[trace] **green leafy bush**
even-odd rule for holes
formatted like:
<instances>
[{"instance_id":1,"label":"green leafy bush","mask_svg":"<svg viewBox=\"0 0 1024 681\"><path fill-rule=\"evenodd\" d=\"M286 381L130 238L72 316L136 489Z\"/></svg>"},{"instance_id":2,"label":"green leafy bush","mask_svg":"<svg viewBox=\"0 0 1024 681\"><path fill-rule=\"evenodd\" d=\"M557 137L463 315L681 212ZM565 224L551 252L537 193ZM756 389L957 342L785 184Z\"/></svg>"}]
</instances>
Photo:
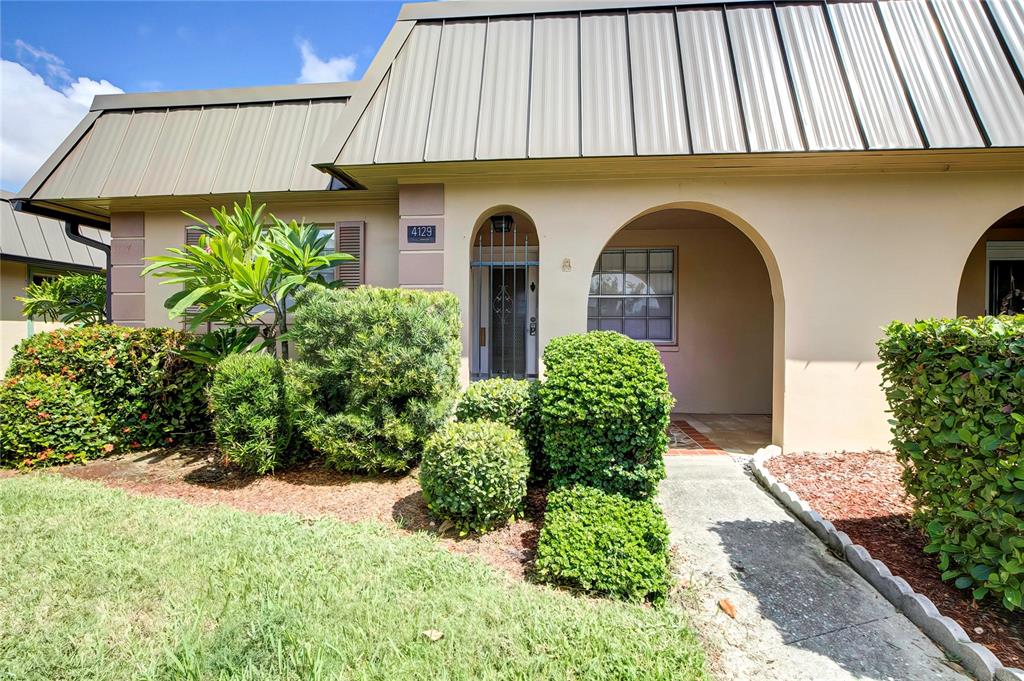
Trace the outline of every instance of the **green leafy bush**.
<instances>
[{"instance_id":1,"label":"green leafy bush","mask_svg":"<svg viewBox=\"0 0 1024 681\"><path fill-rule=\"evenodd\" d=\"M1008 610L1021 610L1024 587L1024 374L1024 316L1012 317L918 321L912 324L892 322L879 343L883 386L892 414L893 447L904 468L903 483L914 504L913 520L928 534L927 552L937 554L943 579L953 580L958 588L972 588L975 600L994 594Z\"/></svg>"},{"instance_id":2,"label":"green leafy bush","mask_svg":"<svg viewBox=\"0 0 1024 681\"><path fill-rule=\"evenodd\" d=\"M458 300L450 293L364 287L350 290L312 287L301 294L291 334L300 355L297 371L311 393L302 410L300 429L314 450L324 454L327 464L342 471L393 472L406 470L419 457L426 439L451 418L459 391L458 375L461 350Z\"/></svg>"},{"instance_id":3,"label":"green leafy bush","mask_svg":"<svg viewBox=\"0 0 1024 681\"><path fill-rule=\"evenodd\" d=\"M208 437L208 417L204 393L209 381L210 370L178 355L187 346L191 336L182 332L160 328L134 328L106 325L95 325L79 328L67 328L34 335L17 345L7 376L14 377L36 372L65 376L93 395L97 412L106 417L119 446L135 449L166 445L171 443L203 441Z\"/></svg>"},{"instance_id":4,"label":"green leafy bush","mask_svg":"<svg viewBox=\"0 0 1024 681\"><path fill-rule=\"evenodd\" d=\"M530 477L535 480L543 480L550 476L547 464L543 454L543 438L540 423L539 382L504 378L492 378L471 383L460 398L456 411L456 417L461 423L479 420L490 420L505 424L517 430L523 439L530 457L531 464Z\"/></svg>"},{"instance_id":5,"label":"green leafy bush","mask_svg":"<svg viewBox=\"0 0 1024 681\"><path fill-rule=\"evenodd\" d=\"M38 318L48 321L59 321L69 324L97 324L105 321L105 313L107 284L105 277L97 274L69 274L29 285L25 288L25 296L15 298L23 304L22 313L26 318Z\"/></svg>"},{"instance_id":6,"label":"green leafy bush","mask_svg":"<svg viewBox=\"0 0 1024 681\"><path fill-rule=\"evenodd\" d=\"M582 485L556 489L549 495L546 513L538 544L535 574L540 581L592 593L605 594L631 601L663 602L669 590L668 552L669 536L667 524L659 507L649 499L639 501Z\"/></svg>"},{"instance_id":7,"label":"green leafy bush","mask_svg":"<svg viewBox=\"0 0 1024 681\"><path fill-rule=\"evenodd\" d=\"M292 441L291 401L285 375L283 362L267 354L244 353L230 355L217 364L210 390L210 406L213 417L213 429L218 446L226 460L259 475L269 472L287 462Z\"/></svg>"},{"instance_id":8,"label":"green leafy bush","mask_svg":"<svg viewBox=\"0 0 1024 681\"><path fill-rule=\"evenodd\" d=\"M658 352L651 344L634 340L615 332L591 332L554 338L544 350L546 377L540 389L544 449L552 472L552 481L557 486L579 483L638 499L654 497L658 483L665 475L663 456L667 447L667 430L673 399L668 387L667 377Z\"/></svg>"},{"instance_id":9,"label":"green leafy bush","mask_svg":"<svg viewBox=\"0 0 1024 681\"><path fill-rule=\"evenodd\" d=\"M464 533L470 531L485 532L505 523L520 511L526 491L529 462L523 441L514 429L504 424L490 421L475 421L467 423L449 423L427 441L419 474L423 495L431 511L442 520L450 521Z\"/></svg>"},{"instance_id":10,"label":"green leafy bush","mask_svg":"<svg viewBox=\"0 0 1024 681\"><path fill-rule=\"evenodd\" d=\"M114 449L106 419L95 411L93 396L75 381L64 376L29 373L5 379L0 389L0 465L31 467L74 461L80 462L105 455Z\"/></svg>"}]
</instances>

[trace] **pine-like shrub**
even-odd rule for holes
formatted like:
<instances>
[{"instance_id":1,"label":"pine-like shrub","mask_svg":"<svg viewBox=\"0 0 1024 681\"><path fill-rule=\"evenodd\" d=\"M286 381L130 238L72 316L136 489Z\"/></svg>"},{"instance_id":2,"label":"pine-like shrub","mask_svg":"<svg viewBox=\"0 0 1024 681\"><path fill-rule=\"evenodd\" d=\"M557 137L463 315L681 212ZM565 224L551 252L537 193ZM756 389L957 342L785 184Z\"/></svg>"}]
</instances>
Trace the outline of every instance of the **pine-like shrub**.
<instances>
[{"instance_id":1,"label":"pine-like shrub","mask_svg":"<svg viewBox=\"0 0 1024 681\"><path fill-rule=\"evenodd\" d=\"M228 356L217 364L209 393L214 433L218 446L226 461L236 464L245 470L259 474L270 472L289 461L292 442L292 401L287 385L283 362L272 356L260 353L242 353Z\"/></svg>"},{"instance_id":2,"label":"pine-like shrub","mask_svg":"<svg viewBox=\"0 0 1024 681\"><path fill-rule=\"evenodd\" d=\"M208 415L204 394L209 382L210 370L178 355L189 345L191 335L166 328L135 328L107 325L93 325L79 328L66 328L34 335L18 344L6 377L15 377L32 373L60 375L72 380L93 396L96 411L108 419L119 448L147 448L175 443L205 441L209 436Z\"/></svg>"},{"instance_id":3,"label":"pine-like shrub","mask_svg":"<svg viewBox=\"0 0 1024 681\"><path fill-rule=\"evenodd\" d=\"M663 602L670 587L668 564L669 531L661 510L653 501L639 501L586 486L577 485L556 490L549 495L544 523L538 542L535 575L541 581L589 593L604 594L631 601Z\"/></svg>"},{"instance_id":4,"label":"pine-like shrub","mask_svg":"<svg viewBox=\"0 0 1024 681\"><path fill-rule=\"evenodd\" d=\"M313 287L301 294L291 333L299 353L297 371L311 393L302 410L300 429L314 450L324 455L327 464L341 471L382 472L405 471L420 457L426 439L451 418L459 392L460 324L458 301L451 293L365 287L350 290Z\"/></svg>"},{"instance_id":5,"label":"pine-like shrub","mask_svg":"<svg viewBox=\"0 0 1024 681\"><path fill-rule=\"evenodd\" d=\"M35 467L72 461L81 462L110 453L114 447L106 418L96 411L93 396L76 381L65 376L36 373L28 373L5 379L0 386L0 465L7 466Z\"/></svg>"},{"instance_id":6,"label":"pine-like shrub","mask_svg":"<svg viewBox=\"0 0 1024 681\"><path fill-rule=\"evenodd\" d=\"M550 476L546 460L543 455L543 440L540 423L539 382L534 381L500 378L472 382L463 393L457 405L456 416L461 423L482 420L490 420L505 424L517 430L523 439L530 457L530 476L532 480L544 480Z\"/></svg>"},{"instance_id":7,"label":"pine-like shrub","mask_svg":"<svg viewBox=\"0 0 1024 681\"><path fill-rule=\"evenodd\" d=\"M552 473L552 483L557 486L579 483L638 499L652 498L665 474L663 456L667 448L667 431L673 399L658 351L649 343L637 341L618 333L598 331L555 338L544 349L546 377L540 388L541 414L544 448Z\"/></svg>"},{"instance_id":8,"label":"pine-like shrub","mask_svg":"<svg viewBox=\"0 0 1024 681\"><path fill-rule=\"evenodd\" d=\"M1021 610L1024 582L1024 316L928 320L912 323L892 322L878 346L885 392L892 415L893 448L904 468L903 484L914 505L913 521L926 532L930 541L924 551L936 554L943 579L952 580L958 588L971 589L976 600L993 594L1009 610Z\"/></svg>"},{"instance_id":9,"label":"pine-like shrub","mask_svg":"<svg viewBox=\"0 0 1024 681\"><path fill-rule=\"evenodd\" d=\"M419 473L419 478L424 498L433 515L452 523L464 533L472 531L485 532L506 523L521 511L530 463L522 439L516 430L502 423L479 420L466 423L449 423L427 441Z\"/></svg>"}]
</instances>

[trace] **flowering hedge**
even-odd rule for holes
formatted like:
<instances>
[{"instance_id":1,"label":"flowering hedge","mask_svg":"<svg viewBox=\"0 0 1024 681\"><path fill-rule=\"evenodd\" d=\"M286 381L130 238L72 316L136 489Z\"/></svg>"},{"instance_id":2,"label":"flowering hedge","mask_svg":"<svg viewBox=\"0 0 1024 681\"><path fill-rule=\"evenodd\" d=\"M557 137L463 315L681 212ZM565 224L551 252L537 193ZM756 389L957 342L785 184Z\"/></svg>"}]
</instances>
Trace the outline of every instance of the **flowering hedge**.
<instances>
[{"instance_id":1,"label":"flowering hedge","mask_svg":"<svg viewBox=\"0 0 1024 681\"><path fill-rule=\"evenodd\" d=\"M937 554L943 579L952 580L958 588L971 588L976 599L995 594L1009 610L1021 609L1024 582L1024 316L1013 317L919 321L912 324L892 322L878 346L885 391L892 414L893 445L904 468L903 483L914 504L914 521L926 531L930 541L924 550Z\"/></svg>"},{"instance_id":2,"label":"flowering hedge","mask_svg":"<svg viewBox=\"0 0 1024 681\"><path fill-rule=\"evenodd\" d=\"M8 378L37 373L60 376L91 394L97 411L110 422L113 437L119 447L133 449L204 440L208 437L209 429L204 391L209 382L209 369L179 356L192 336L183 332L161 328L142 329L107 325L95 325L36 334L18 344L7 374Z\"/></svg>"}]
</instances>

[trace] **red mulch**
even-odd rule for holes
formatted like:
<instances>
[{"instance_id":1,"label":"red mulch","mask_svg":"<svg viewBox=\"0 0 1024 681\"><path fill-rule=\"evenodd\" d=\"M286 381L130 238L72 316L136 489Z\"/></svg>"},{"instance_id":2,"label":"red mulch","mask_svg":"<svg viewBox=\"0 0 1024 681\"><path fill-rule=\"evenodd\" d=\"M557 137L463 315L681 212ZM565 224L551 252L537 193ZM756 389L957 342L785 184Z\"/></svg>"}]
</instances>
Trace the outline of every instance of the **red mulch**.
<instances>
[{"instance_id":1,"label":"red mulch","mask_svg":"<svg viewBox=\"0 0 1024 681\"><path fill-rule=\"evenodd\" d=\"M769 470L823 516L890 568L893 574L903 577L915 590L931 599L941 613L957 621L973 640L986 646L1008 667L1024 667L1024 614L1009 612L991 598L976 604L969 593L941 580L936 557L922 552L927 540L923 533L909 524L911 506L904 497L900 479L901 467L891 452L870 451L866 452L817 454L813 453L789 454L768 460Z\"/></svg>"},{"instance_id":2,"label":"red mulch","mask_svg":"<svg viewBox=\"0 0 1024 681\"><path fill-rule=\"evenodd\" d=\"M197 504L223 504L254 513L295 513L304 517L333 517L346 522L374 521L390 525L400 532L427 532L437 536L440 544L452 552L474 556L518 579L523 579L534 556L546 499L545 491L530 489L526 501L526 517L485 535L458 537L455 531L439 533L439 524L429 514L422 497L415 471L403 476L364 476L339 473L314 465L267 476L249 475L221 465L212 446L161 450L112 456L82 465L70 465L50 470L66 476L95 481L138 494L175 498Z\"/></svg>"}]
</instances>

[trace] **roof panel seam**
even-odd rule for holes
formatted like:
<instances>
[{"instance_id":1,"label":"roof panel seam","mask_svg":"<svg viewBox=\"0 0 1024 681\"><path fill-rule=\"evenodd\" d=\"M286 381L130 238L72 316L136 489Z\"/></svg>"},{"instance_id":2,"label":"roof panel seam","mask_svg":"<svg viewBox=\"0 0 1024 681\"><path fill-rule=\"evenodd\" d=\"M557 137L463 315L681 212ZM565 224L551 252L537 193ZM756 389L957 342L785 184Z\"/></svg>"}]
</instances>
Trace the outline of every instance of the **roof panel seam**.
<instances>
[{"instance_id":1,"label":"roof panel seam","mask_svg":"<svg viewBox=\"0 0 1024 681\"><path fill-rule=\"evenodd\" d=\"M487 45L491 19L487 16L485 26L481 58L480 79L476 120L473 148L473 159L478 161L478 153L480 130L480 125L483 101L484 81L486 73L487 55Z\"/></svg>"},{"instance_id":2,"label":"roof panel seam","mask_svg":"<svg viewBox=\"0 0 1024 681\"><path fill-rule=\"evenodd\" d=\"M427 108L427 119L424 133L423 146L421 157L421 161L426 161L427 149L428 142L430 138L430 128L432 120L434 98L437 90L438 72L438 67L440 63L440 55L443 44L445 29L447 24L446 20L441 20L441 28L438 39L437 51L435 55L435 60L430 97Z\"/></svg>"},{"instance_id":3,"label":"roof panel seam","mask_svg":"<svg viewBox=\"0 0 1024 681\"><path fill-rule=\"evenodd\" d=\"M1019 88L1024 92L1024 74L1012 53L1008 43L1000 25L993 13L989 0L981 0L981 5L985 15L1001 48L1003 55L1016 79Z\"/></svg>"},{"instance_id":4,"label":"roof panel seam","mask_svg":"<svg viewBox=\"0 0 1024 681\"><path fill-rule=\"evenodd\" d=\"M896 53L889 31L887 23L882 13L879 0L870 0L875 12L876 19L881 31L895 72L902 88L905 99L913 118L921 143L925 149L930 149L931 145L905 75Z\"/></svg>"},{"instance_id":5,"label":"roof panel seam","mask_svg":"<svg viewBox=\"0 0 1024 681\"><path fill-rule=\"evenodd\" d=\"M244 191L251 191L255 181L257 173L264 159L264 155L267 149L267 143L277 115L277 109L276 102L272 102L270 108L270 114L266 123L261 142L259 151L253 164L252 170L247 183L242 183L244 186Z\"/></svg>"},{"instance_id":6,"label":"roof panel seam","mask_svg":"<svg viewBox=\"0 0 1024 681\"><path fill-rule=\"evenodd\" d=\"M778 43L782 63L788 86L791 101L802 145L805 152L810 150L802 111L798 99L791 66L782 32L778 11L777 3L773 1L770 8L776 39Z\"/></svg>"},{"instance_id":7,"label":"roof panel seam","mask_svg":"<svg viewBox=\"0 0 1024 681\"><path fill-rule=\"evenodd\" d=\"M288 191L293 191L297 184L298 180L298 176L302 169L299 165L299 152L306 135L312 113L313 105L314 100L310 99L306 101L306 111L303 120L302 128L298 137L298 141L295 146L290 166L292 170L288 184Z\"/></svg>"},{"instance_id":8,"label":"roof panel seam","mask_svg":"<svg viewBox=\"0 0 1024 681\"><path fill-rule=\"evenodd\" d=\"M730 62L734 90L736 97L738 112L738 117L741 123L746 153L751 153L751 142L746 117L744 104L739 80L737 67L727 12L726 5L722 3L721 8L721 16Z\"/></svg>"},{"instance_id":9,"label":"roof panel seam","mask_svg":"<svg viewBox=\"0 0 1024 681\"><path fill-rule=\"evenodd\" d=\"M991 140L982 120L962 70L939 18L932 0L923 0L926 6L940 40L971 114L972 118L985 146L991 148Z\"/></svg>"},{"instance_id":10,"label":"roof panel seam","mask_svg":"<svg viewBox=\"0 0 1024 681\"><path fill-rule=\"evenodd\" d=\"M584 157L583 143L584 141L583 118L583 77L582 54L583 35L582 34L582 23L583 14L581 11L576 13L577 27L577 62L576 66L577 76L577 109L578 117L577 157Z\"/></svg>"},{"instance_id":11,"label":"roof panel seam","mask_svg":"<svg viewBox=\"0 0 1024 681\"><path fill-rule=\"evenodd\" d=\"M393 81L395 80L393 71L394 61L386 71L382 79L388 81L384 85L383 99L381 103L380 121L379 121L370 157L372 163L377 163L380 143L383 135L385 119L390 99L390 92ZM369 101L367 107L360 116L360 120L366 114L369 109ZM355 126L353 126L353 134L359 122L358 119ZM378 91L381 85L378 84ZM351 140L351 133L348 139Z\"/></svg>"},{"instance_id":12,"label":"roof panel seam","mask_svg":"<svg viewBox=\"0 0 1024 681\"><path fill-rule=\"evenodd\" d=\"M235 105L230 127L225 133L217 166L217 169L212 177L209 187L205 193L208 194L212 193L213 187L217 185L217 182L220 177L224 162L228 154L231 139L238 121L239 115L240 105Z\"/></svg>"},{"instance_id":13,"label":"roof panel seam","mask_svg":"<svg viewBox=\"0 0 1024 681\"><path fill-rule=\"evenodd\" d=\"M824 0L821 11L829 37L836 64L842 79L848 103L856 125L863 149L868 150L870 146L860 112L854 97L847 69L843 59L834 27L829 0Z\"/></svg>"},{"instance_id":14,"label":"roof panel seam","mask_svg":"<svg viewBox=\"0 0 1024 681\"><path fill-rule=\"evenodd\" d=\"M675 37L675 41L676 53L679 61L680 81L683 110L685 117L686 134L688 153L692 154L696 152L693 147L691 124L691 115L686 87L686 80L681 40L679 32L679 25L678 8L672 8L671 22L673 26L673 33Z\"/></svg>"},{"instance_id":15,"label":"roof panel seam","mask_svg":"<svg viewBox=\"0 0 1024 681\"><path fill-rule=\"evenodd\" d=\"M629 105L631 125L633 152L634 157L638 154L635 101L630 34L630 12L627 7L624 17L625 46L626 54L626 65L627 83L629 95Z\"/></svg>"},{"instance_id":16,"label":"roof panel seam","mask_svg":"<svg viewBox=\"0 0 1024 681\"><path fill-rule=\"evenodd\" d=\"M99 185L98 196L104 196L103 191L109 180L125 141L128 137L129 131L136 117L136 111L132 110L127 124L125 125L124 130L117 144L117 148L112 155L109 165L105 173L102 181Z\"/></svg>"},{"instance_id":17,"label":"roof panel seam","mask_svg":"<svg viewBox=\"0 0 1024 681\"><path fill-rule=\"evenodd\" d=\"M157 147L159 143L162 133L170 114L170 108L166 108L160 123L160 128L155 135L153 145L145 164L140 173L131 196L138 196L141 185L155 156Z\"/></svg>"},{"instance_id":18,"label":"roof panel seam","mask_svg":"<svg viewBox=\"0 0 1024 681\"><path fill-rule=\"evenodd\" d=\"M175 175L174 181L171 187L170 195L176 195L178 185L196 136L201 125L206 108L200 105L195 123L193 127L184 153L181 157L180 164Z\"/></svg>"}]
</instances>

